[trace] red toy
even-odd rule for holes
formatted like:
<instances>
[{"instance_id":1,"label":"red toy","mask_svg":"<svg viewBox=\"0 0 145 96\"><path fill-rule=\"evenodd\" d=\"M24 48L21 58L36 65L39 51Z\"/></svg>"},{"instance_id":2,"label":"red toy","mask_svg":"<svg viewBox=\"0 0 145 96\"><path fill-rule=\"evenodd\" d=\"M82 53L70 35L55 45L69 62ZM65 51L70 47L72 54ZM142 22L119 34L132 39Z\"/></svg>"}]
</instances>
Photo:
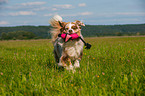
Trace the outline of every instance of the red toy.
<instances>
[{"instance_id":1,"label":"red toy","mask_svg":"<svg viewBox=\"0 0 145 96\"><path fill-rule=\"evenodd\" d=\"M61 37L66 40L65 41L66 43L69 39L73 39L71 40L76 39L80 37L75 33L73 34L68 35L70 34L61 34Z\"/></svg>"},{"instance_id":2,"label":"red toy","mask_svg":"<svg viewBox=\"0 0 145 96\"><path fill-rule=\"evenodd\" d=\"M91 48L91 44L87 43L82 39L84 38L79 37L76 33L72 34L68 35L70 34L67 34L63 33L65 34L60 34L57 36L63 38L65 42L69 41L70 39L74 40L72 39L77 39L78 38L85 44L86 48L86 49L90 49Z\"/></svg>"}]
</instances>

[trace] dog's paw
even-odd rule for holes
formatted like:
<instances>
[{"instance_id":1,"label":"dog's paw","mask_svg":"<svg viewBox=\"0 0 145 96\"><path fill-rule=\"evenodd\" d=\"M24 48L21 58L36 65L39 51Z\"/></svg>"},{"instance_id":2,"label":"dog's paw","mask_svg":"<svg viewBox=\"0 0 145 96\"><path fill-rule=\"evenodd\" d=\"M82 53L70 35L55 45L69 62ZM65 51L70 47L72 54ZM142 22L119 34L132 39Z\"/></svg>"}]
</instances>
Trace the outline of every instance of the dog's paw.
<instances>
[{"instance_id":1,"label":"dog's paw","mask_svg":"<svg viewBox=\"0 0 145 96\"><path fill-rule=\"evenodd\" d=\"M66 67L67 65L66 64L58 63L58 67Z\"/></svg>"},{"instance_id":2,"label":"dog's paw","mask_svg":"<svg viewBox=\"0 0 145 96\"><path fill-rule=\"evenodd\" d=\"M64 65L62 63L58 63L58 67L62 67Z\"/></svg>"},{"instance_id":3,"label":"dog's paw","mask_svg":"<svg viewBox=\"0 0 145 96\"><path fill-rule=\"evenodd\" d=\"M71 65L64 68L70 72L75 73L76 71L74 67L74 66Z\"/></svg>"},{"instance_id":4,"label":"dog's paw","mask_svg":"<svg viewBox=\"0 0 145 96\"><path fill-rule=\"evenodd\" d=\"M80 64L78 60L77 59L74 63L74 67L76 68L80 68Z\"/></svg>"},{"instance_id":5,"label":"dog's paw","mask_svg":"<svg viewBox=\"0 0 145 96\"><path fill-rule=\"evenodd\" d=\"M79 64L75 64L74 67L76 68L80 68L80 65Z\"/></svg>"},{"instance_id":6,"label":"dog's paw","mask_svg":"<svg viewBox=\"0 0 145 96\"><path fill-rule=\"evenodd\" d=\"M74 67L71 65L65 67L67 71L68 70L74 70Z\"/></svg>"}]
</instances>

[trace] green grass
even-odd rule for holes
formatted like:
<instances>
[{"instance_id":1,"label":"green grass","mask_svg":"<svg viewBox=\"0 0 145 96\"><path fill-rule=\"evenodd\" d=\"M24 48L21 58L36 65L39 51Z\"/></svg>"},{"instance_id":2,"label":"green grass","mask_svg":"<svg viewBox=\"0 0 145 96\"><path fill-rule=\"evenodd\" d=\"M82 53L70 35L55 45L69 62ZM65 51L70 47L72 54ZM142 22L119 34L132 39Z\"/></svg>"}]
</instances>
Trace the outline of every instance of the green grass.
<instances>
[{"instance_id":1,"label":"green grass","mask_svg":"<svg viewBox=\"0 0 145 96\"><path fill-rule=\"evenodd\" d=\"M81 68L76 70L76 72L74 73L70 71L58 69L55 63L53 55L53 47L50 40L41 40L9 41L0 41L0 95L5 96L21 96L25 95L27 96L31 95L38 96L36 95L45 96L55 95L57 96L61 95L62 96L74 96L78 95L87 96L120 96L145 96L145 67L144 69L145 63L145 37L123 37L121 38L85 38L87 42L92 43L92 48L89 50L84 49L84 53L83 58L81 62Z\"/></svg>"}]
</instances>

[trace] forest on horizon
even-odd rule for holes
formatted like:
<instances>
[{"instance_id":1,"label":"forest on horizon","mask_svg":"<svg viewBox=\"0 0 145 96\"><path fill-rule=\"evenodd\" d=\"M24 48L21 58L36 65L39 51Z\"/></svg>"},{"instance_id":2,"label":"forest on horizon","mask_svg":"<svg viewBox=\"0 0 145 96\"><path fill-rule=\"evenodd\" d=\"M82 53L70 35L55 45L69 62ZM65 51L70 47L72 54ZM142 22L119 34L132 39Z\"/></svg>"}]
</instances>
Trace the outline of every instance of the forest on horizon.
<instances>
[{"instance_id":1,"label":"forest on horizon","mask_svg":"<svg viewBox=\"0 0 145 96\"><path fill-rule=\"evenodd\" d=\"M145 35L145 24L128 24L126 25L87 25L84 27L82 27L82 35L85 37L96 37L113 36L134 36ZM50 31L51 26L16 26L12 27L0 27L0 40L14 40L21 39L19 40L28 39L47 39L51 38L49 31Z\"/></svg>"}]
</instances>

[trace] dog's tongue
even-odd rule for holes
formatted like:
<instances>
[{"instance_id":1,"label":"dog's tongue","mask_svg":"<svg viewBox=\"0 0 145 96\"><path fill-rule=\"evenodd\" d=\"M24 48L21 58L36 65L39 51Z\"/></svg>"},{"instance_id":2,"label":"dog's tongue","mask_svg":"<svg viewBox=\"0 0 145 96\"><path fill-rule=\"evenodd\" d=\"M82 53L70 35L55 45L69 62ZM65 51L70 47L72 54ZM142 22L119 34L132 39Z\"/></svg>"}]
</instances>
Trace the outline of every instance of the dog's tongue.
<instances>
[{"instance_id":1,"label":"dog's tongue","mask_svg":"<svg viewBox=\"0 0 145 96\"><path fill-rule=\"evenodd\" d=\"M67 34L66 39L65 37L65 42L66 42L71 38L73 38L71 36Z\"/></svg>"}]
</instances>

